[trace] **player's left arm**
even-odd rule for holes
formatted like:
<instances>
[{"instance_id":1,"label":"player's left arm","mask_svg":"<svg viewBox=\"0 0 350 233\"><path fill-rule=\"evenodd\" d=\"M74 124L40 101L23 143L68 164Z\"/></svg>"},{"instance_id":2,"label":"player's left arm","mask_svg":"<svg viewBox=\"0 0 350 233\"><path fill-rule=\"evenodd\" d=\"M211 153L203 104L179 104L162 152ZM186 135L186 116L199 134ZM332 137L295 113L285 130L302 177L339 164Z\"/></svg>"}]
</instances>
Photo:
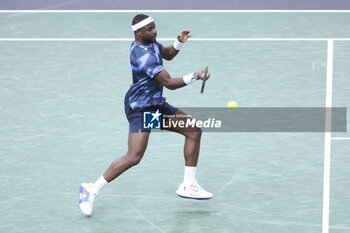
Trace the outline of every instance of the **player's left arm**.
<instances>
[{"instance_id":1,"label":"player's left arm","mask_svg":"<svg viewBox=\"0 0 350 233\"><path fill-rule=\"evenodd\" d=\"M190 32L191 31L186 29L181 31L178 36L177 39L179 43L173 42L175 43L167 47L162 47L161 53L162 57L163 58L167 60L172 60L178 53L179 52L182 45L184 43L191 37Z\"/></svg>"}]
</instances>

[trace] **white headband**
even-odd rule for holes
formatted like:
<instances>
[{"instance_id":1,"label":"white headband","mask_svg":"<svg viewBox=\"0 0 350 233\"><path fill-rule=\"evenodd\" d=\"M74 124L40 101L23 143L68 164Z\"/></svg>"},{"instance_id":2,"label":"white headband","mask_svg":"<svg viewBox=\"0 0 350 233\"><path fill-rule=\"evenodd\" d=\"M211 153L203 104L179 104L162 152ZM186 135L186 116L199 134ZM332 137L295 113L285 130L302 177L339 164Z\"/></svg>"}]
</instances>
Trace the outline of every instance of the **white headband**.
<instances>
[{"instance_id":1,"label":"white headband","mask_svg":"<svg viewBox=\"0 0 350 233\"><path fill-rule=\"evenodd\" d=\"M132 26L132 30L135 31L149 24L150 23L154 22L153 18L151 17L149 17Z\"/></svg>"}]
</instances>

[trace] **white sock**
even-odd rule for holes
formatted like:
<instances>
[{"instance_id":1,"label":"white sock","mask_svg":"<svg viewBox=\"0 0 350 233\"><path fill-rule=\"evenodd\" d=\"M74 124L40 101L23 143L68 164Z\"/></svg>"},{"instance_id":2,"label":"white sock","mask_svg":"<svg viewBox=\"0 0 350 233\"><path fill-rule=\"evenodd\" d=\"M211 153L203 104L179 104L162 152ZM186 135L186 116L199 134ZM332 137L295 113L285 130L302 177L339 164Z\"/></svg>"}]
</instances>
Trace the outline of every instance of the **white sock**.
<instances>
[{"instance_id":1,"label":"white sock","mask_svg":"<svg viewBox=\"0 0 350 233\"><path fill-rule=\"evenodd\" d=\"M109 183L104 179L103 175L101 175L101 177L91 186L91 190L96 193L99 193L102 188L107 184Z\"/></svg>"},{"instance_id":2,"label":"white sock","mask_svg":"<svg viewBox=\"0 0 350 233\"><path fill-rule=\"evenodd\" d=\"M196 172L196 167L185 166L184 174L184 178L183 183L188 184L193 184L197 183L196 178L195 180Z\"/></svg>"}]
</instances>

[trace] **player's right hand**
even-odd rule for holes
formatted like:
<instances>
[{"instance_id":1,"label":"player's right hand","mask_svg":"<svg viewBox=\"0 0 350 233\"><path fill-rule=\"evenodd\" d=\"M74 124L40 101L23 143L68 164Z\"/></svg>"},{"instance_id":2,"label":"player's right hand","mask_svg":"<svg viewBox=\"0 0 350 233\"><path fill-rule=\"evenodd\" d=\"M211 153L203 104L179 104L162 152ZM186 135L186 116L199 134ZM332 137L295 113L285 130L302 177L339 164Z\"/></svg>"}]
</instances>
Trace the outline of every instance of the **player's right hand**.
<instances>
[{"instance_id":1,"label":"player's right hand","mask_svg":"<svg viewBox=\"0 0 350 233\"><path fill-rule=\"evenodd\" d=\"M204 79L205 71L206 70L202 70L197 72L197 77L198 79L202 79L203 80ZM207 72L207 74L206 78L209 79L210 77L210 72Z\"/></svg>"}]
</instances>

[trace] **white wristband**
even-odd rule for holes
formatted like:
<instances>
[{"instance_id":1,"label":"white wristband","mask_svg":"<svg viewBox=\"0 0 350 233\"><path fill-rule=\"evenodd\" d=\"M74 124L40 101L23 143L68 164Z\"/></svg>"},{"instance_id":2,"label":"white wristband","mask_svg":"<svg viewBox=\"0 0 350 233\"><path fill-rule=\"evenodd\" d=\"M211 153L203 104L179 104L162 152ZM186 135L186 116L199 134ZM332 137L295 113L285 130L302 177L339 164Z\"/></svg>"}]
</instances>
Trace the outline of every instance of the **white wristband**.
<instances>
[{"instance_id":1,"label":"white wristband","mask_svg":"<svg viewBox=\"0 0 350 233\"><path fill-rule=\"evenodd\" d=\"M180 50L184 43L181 42L177 39L176 39L173 44L174 49L176 50Z\"/></svg>"},{"instance_id":2,"label":"white wristband","mask_svg":"<svg viewBox=\"0 0 350 233\"><path fill-rule=\"evenodd\" d=\"M194 82L198 79L196 71L195 73L188 74L184 76L183 75L183 80L186 85L190 84Z\"/></svg>"}]
</instances>

